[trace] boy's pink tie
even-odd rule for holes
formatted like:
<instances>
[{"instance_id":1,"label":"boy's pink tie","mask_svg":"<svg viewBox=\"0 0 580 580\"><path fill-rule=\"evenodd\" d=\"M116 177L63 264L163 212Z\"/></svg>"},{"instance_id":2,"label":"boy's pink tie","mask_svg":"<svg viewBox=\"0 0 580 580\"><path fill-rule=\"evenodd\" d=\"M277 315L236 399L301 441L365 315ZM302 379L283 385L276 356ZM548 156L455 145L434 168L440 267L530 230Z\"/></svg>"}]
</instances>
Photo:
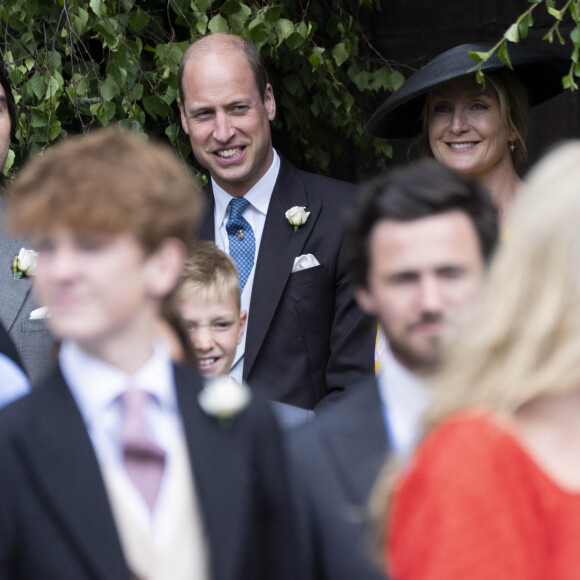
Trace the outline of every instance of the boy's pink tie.
<instances>
[{"instance_id":1,"label":"boy's pink tie","mask_svg":"<svg viewBox=\"0 0 580 580\"><path fill-rule=\"evenodd\" d=\"M128 475L145 500L150 510L152 510L159 491L165 463L165 451L149 437L144 413L144 409L147 401L151 396L148 392L140 389L130 388L120 396L124 406L124 418L122 426L122 440L125 468Z\"/></svg>"}]
</instances>

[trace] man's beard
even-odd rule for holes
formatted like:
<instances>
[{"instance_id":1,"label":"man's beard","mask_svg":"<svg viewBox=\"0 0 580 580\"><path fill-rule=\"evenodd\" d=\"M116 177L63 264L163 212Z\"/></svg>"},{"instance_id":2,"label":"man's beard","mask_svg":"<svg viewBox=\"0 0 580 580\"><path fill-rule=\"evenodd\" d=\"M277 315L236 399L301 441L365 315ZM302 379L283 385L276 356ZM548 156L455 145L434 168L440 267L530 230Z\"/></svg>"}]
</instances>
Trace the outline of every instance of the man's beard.
<instances>
[{"instance_id":1,"label":"man's beard","mask_svg":"<svg viewBox=\"0 0 580 580\"><path fill-rule=\"evenodd\" d=\"M393 340L389 340L390 346L393 353L397 360L414 373L422 375L428 375L434 372L438 366L441 359L442 345L442 336L437 336L427 337L422 340L420 345L416 344L410 337L417 328L424 324L435 323L442 323L443 317L439 314L428 314L423 316L420 320L410 325L407 329L405 336L399 341L396 336Z\"/></svg>"}]
</instances>

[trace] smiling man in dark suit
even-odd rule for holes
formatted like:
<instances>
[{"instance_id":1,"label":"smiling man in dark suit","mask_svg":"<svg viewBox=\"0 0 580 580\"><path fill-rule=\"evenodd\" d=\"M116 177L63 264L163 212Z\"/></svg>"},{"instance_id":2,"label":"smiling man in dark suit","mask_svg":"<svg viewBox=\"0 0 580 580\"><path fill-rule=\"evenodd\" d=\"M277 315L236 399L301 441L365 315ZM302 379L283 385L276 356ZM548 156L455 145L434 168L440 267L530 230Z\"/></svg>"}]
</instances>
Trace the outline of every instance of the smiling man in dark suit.
<instances>
[{"instance_id":1,"label":"smiling man in dark suit","mask_svg":"<svg viewBox=\"0 0 580 580\"><path fill-rule=\"evenodd\" d=\"M366 375L372 375L374 330L363 322L363 314L353 298L351 279L344 256L342 219L346 207L354 200L356 189L353 185L297 170L272 148L270 125L276 114L276 102L257 49L239 36L214 33L197 41L184 54L179 71L181 119L197 160L211 175L211 193L208 213L200 232L202 239L214 240L219 247L232 255L238 266L242 291L242 308L248 312L246 336L238 349L231 373L233 379L248 381L253 387L266 389L268 398L304 408L311 409Z\"/></svg>"},{"instance_id":2,"label":"smiling man in dark suit","mask_svg":"<svg viewBox=\"0 0 580 580\"><path fill-rule=\"evenodd\" d=\"M497 238L497 215L489 194L475 181L459 175L434 161L426 161L381 176L367 186L351 218L348 240L350 259L355 278L357 299L368 314L376 318L389 341L383 359L384 363L378 376L359 385L334 406L325 410L309 425L293 434L291 445L299 505L304 527L301 534L308 552L312 579L321 580L381 580L385 575L372 565L366 507L373 484L387 457L394 455L402 461L408 459L418 435L421 417L429 401L429 389L423 381L434 369L442 353L442 341L454 317L478 292L484 279L486 263L491 257Z\"/></svg>"}]
</instances>

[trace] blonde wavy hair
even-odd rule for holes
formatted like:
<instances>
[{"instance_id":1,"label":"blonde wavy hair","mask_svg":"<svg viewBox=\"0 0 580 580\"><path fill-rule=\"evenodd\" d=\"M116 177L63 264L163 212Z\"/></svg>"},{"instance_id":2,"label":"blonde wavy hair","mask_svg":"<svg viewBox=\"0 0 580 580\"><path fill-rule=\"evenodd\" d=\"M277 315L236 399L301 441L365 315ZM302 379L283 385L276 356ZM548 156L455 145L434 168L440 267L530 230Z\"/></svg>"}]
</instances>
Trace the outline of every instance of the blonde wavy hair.
<instances>
[{"instance_id":1,"label":"blonde wavy hair","mask_svg":"<svg viewBox=\"0 0 580 580\"><path fill-rule=\"evenodd\" d=\"M434 400L426 419L427 430L457 410L466 407L474 407L499 413L513 414L522 406L540 395L566 391L580 386L580 141L576 140L560 145L542 160L531 173L518 199L508 240L501 248L491 266L486 286L464 325L450 345L439 371L433 380Z\"/></svg>"}]
</instances>

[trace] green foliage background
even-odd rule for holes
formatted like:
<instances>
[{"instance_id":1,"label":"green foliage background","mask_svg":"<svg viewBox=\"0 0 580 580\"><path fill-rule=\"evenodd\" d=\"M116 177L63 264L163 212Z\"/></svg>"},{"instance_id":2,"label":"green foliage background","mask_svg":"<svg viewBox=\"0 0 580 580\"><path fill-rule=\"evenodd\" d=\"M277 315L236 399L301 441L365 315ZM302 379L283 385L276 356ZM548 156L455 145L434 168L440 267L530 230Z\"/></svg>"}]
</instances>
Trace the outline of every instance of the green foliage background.
<instances>
[{"instance_id":1,"label":"green foliage background","mask_svg":"<svg viewBox=\"0 0 580 580\"><path fill-rule=\"evenodd\" d=\"M278 104L278 117L274 124L275 144L296 163L320 172L329 171L331 160L351 159L362 153L377 169L391 153L385 140L371 138L364 129L370 111L364 109L366 96L377 91L394 91L404 78L373 50L364 33L364 23L380 12L379 0L280 0L276 1L200 0L149 0L143 3L130 0L5 0L0 8L0 51L14 86L19 112L12 159L15 169L29 156L62 138L114 122L126 128L169 141L186 158L192 158L189 144L180 127L177 104L177 68L184 50L197 37L212 32L230 32L243 35L257 45L263 55Z\"/></svg>"},{"instance_id":2,"label":"green foliage background","mask_svg":"<svg viewBox=\"0 0 580 580\"><path fill-rule=\"evenodd\" d=\"M374 172L385 165L392 151L385 140L370 137L364 127L376 100L376 93L388 94L402 84L403 77L374 49L367 32L371 19L382 18L380 0L148 0L5 0L0 6L0 53L14 85L19 111L18 127L7 166L16 169L30 155L65 137L115 122L127 128L169 141L185 159L193 161L188 140L180 127L177 103L177 68L184 50L196 38L211 32L230 32L243 35L256 44L263 55L278 104L278 115L274 125L274 145L299 166L345 178L357 178L355 169ZM489 53L473 53L474 60L483 62L495 52L507 61L507 43L523 40L533 25L533 12L542 4L555 22L544 39L565 43L559 28L564 19L572 22L570 37L573 48L570 72L564 79L565 87L575 90L580 72L580 0L547 0L529 0L530 7L519 16Z\"/></svg>"},{"instance_id":3,"label":"green foliage background","mask_svg":"<svg viewBox=\"0 0 580 580\"><path fill-rule=\"evenodd\" d=\"M539 6L543 5L553 22L543 37L546 42L553 43L555 39L562 45L566 45L566 39L560 29L571 27L568 35L572 45L570 68L567 75L562 78L563 87L573 91L579 88L577 79L580 78L580 0L566 0L557 7L556 0L528 0L530 6L511 24L498 41L488 52L470 52L471 57L480 66L495 54L511 68L511 64L509 56L508 43L518 43L527 37L530 29L534 26L534 12ZM478 81L483 82L483 74L480 69L477 74ZM561 25L566 21L566 26Z\"/></svg>"}]
</instances>

